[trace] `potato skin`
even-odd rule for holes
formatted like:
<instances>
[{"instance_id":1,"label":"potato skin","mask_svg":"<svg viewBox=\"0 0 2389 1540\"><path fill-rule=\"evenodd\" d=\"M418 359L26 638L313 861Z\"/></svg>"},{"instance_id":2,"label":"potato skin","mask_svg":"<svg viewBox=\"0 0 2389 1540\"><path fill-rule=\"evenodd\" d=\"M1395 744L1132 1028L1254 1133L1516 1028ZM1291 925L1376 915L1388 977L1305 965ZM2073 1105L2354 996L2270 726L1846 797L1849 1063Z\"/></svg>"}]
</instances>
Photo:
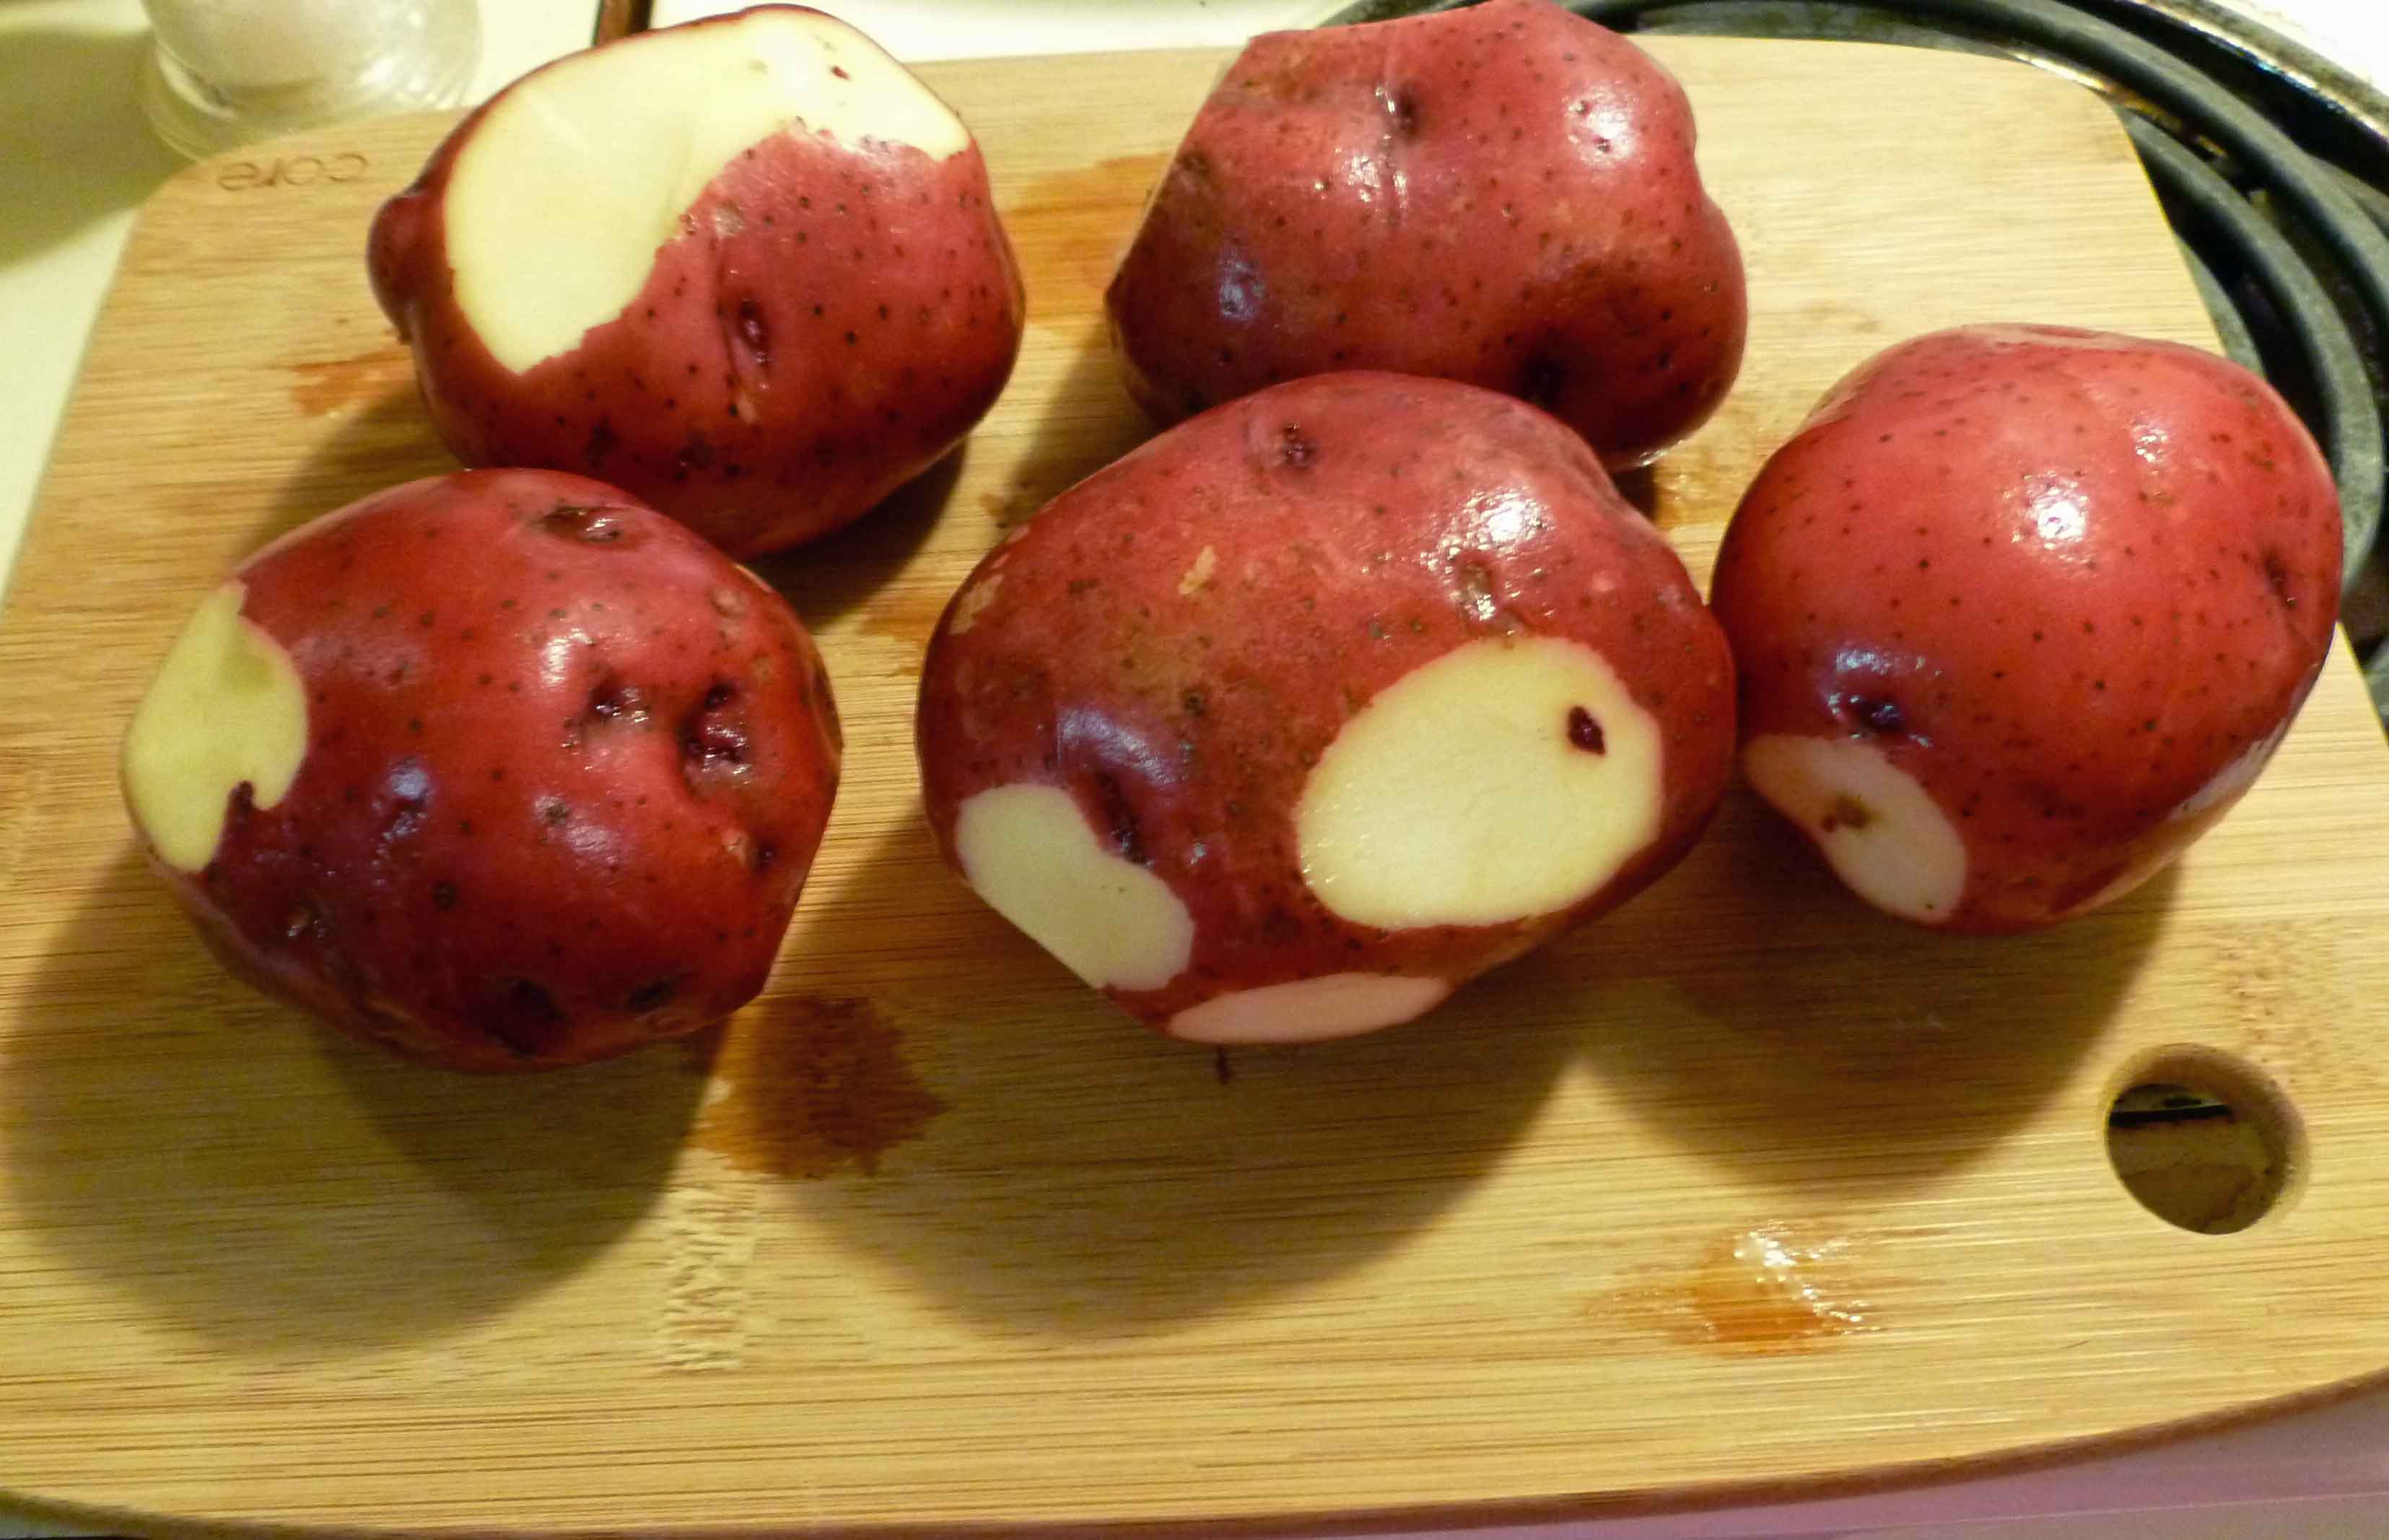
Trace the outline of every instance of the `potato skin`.
<instances>
[{"instance_id":1,"label":"potato skin","mask_svg":"<svg viewBox=\"0 0 2389 1540\"><path fill-rule=\"evenodd\" d=\"M1449 377L1511 393L1548 410L1586 437L1612 469L1646 463L1708 417L1737 375L1747 322L1744 270L1731 230L1698 179L1693 114L1680 86L1655 60L1623 38L1544 0L1494 0L1467 9L1361 26L1265 34L1252 41L1198 112L1106 295L1114 344L1132 398L1164 425L1274 381L1335 369L1381 369Z\"/></svg>"},{"instance_id":2,"label":"potato skin","mask_svg":"<svg viewBox=\"0 0 2389 1540\"><path fill-rule=\"evenodd\" d=\"M1722 638L1666 540L1619 494L1583 442L1548 416L1505 396L1444 381L1370 372L1311 376L1235 400L1161 435L1063 493L982 560L943 616L924 664L916 737L926 814L942 853L954 865L957 808L979 791L1023 783L1063 787L1112 847L1164 879L1193 914L1196 938L1187 970L1160 989L1106 993L1151 1024L1225 992L1355 970L1463 981L1633 896L1675 864L1706 823L1731 772L1731 664ZM1348 719L1390 684L1465 643L1500 636L1562 637L1597 647L1663 728L1664 796L1659 834L1605 886L1564 910L1496 925L1377 929L1338 918L1304 884L1292 819L1308 774Z\"/></svg>"},{"instance_id":3,"label":"potato skin","mask_svg":"<svg viewBox=\"0 0 2389 1540\"><path fill-rule=\"evenodd\" d=\"M841 759L836 708L817 650L785 602L675 523L601 484L553 472L474 471L398 486L301 527L244 564L245 614L288 651L308 691L308 749L289 793L268 809L237 794L215 859L195 874L155 864L219 957L243 976L358 1037L415 1061L469 1072L543 1069L596 1060L707 1025L754 997L765 980L827 821Z\"/></svg>"},{"instance_id":4,"label":"potato skin","mask_svg":"<svg viewBox=\"0 0 2389 1540\"><path fill-rule=\"evenodd\" d=\"M682 218L682 235L660 248L645 286L618 317L591 328L579 346L517 374L493 359L456 304L441 200L458 155L496 101L468 116L435 150L417 179L379 210L368 239L368 275L378 302L414 354L421 394L437 436L464 465L544 466L601 478L690 526L734 557L787 548L845 527L952 450L996 402L1016 361L1025 323L1025 295L1017 261L993 206L985 162L977 145L939 162L907 146L855 150L815 136L778 134L723 169ZM684 25L733 25L728 15Z\"/></svg>"},{"instance_id":5,"label":"potato skin","mask_svg":"<svg viewBox=\"0 0 2389 1540\"><path fill-rule=\"evenodd\" d=\"M1969 868L1954 929L2003 932L2042 926L2117 897L2169 862L2227 810L2264 765L2318 675L2334 635L2342 555L2337 498L2325 460L2295 416L2263 380L2224 359L2176 344L2056 326L1973 326L1928 335L1881 352L1835 387L1795 438L1769 460L1741 503L1721 548L1711 596L1740 668L1742 732L1866 738L1919 783L1961 831Z\"/></svg>"}]
</instances>

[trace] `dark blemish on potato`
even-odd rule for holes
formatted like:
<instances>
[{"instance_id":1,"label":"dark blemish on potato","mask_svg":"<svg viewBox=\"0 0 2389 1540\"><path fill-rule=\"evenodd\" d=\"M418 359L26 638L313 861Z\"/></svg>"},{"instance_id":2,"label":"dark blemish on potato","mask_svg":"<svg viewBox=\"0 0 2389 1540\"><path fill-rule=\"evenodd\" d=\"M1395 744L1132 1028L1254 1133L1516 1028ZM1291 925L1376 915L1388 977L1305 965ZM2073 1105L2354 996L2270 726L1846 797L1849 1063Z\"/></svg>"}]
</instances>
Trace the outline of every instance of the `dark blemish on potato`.
<instances>
[{"instance_id":1,"label":"dark blemish on potato","mask_svg":"<svg viewBox=\"0 0 2389 1540\"><path fill-rule=\"evenodd\" d=\"M561 799L551 795L540 797L536 805L536 809L542 821L550 825L560 825L569 819L569 807Z\"/></svg>"},{"instance_id":2,"label":"dark blemish on potato","mask_svg":"<svg viewBox=\"0 0 2389 1540\"><path fill-rule=\"evenodd\" d=\"M457 902L458 893L454 884L443 881L434 884L431 896L435 909L444 911L453 909Z\"/></svg>"},{"instance_id":3,"label":"dark blemish on potato","mask_svg":"<svg viewBox=\"0 0 2389 1540\"><path fill-rule=\"evenodd\" d=\"M1597 755L1605 754L1605 736L1600 723L1585 706L1579 705L1571 706L1566 720L1566 732L1570 743L1579 749Z\"/></svg>"},{"instance_id":4,"label":"dark blemish on potato","mask_svg":"<svg viewBox=\"0 0 2389 1540\"><path fill-rule=\"evenodd\" d=\"M2285 608L2294 609L2297 604L2287 566L2279 551L2268 550L2263 556L2263 569L2268 584L2275 597Z\"/></svg>"},{"instance_id":5,"label":"dark blemish on potato","mask_svg":"<svg viewBox=\"0 0 2389 1540\"><path fill-rule=\"evenodd\" d=\"M735 689L727 683L717 683L709 693L683 736L683 756L697 769L744 769L750 743L743 724L726 711L735 698Z\"/></svg>"},{"instance_id":6,"label":"dark blemish on potato","mask_svg":"<svg viewBox=\"0 0 2389 1540\"><path fill-rule=\"evenodd\" d=\"M1563 362L1548 350L1538 350L1527 358L1521 368L1517 394L1532 404L1549 410L1556 404L1566 382L1567 369Z\"/></svg>"},{"instance_id":7,"label":"dark blemish on potato","mask_svg":"<svg viewBox=\"0 0 2389 1540\"><path fill-rule=\"evenodd\" d=\"M319 943L328 940L331 929L328 918L318 901L312 897L300 898L286 917L284 927L284 939L293 942L311 935Z\"/></svg>"},{"instance_id":8,"label":"dark blemish on potato","mask_svg":"<svg viewBox=\"0 0 2389 1540\"><path fill-rule=\"evenodd\" d=\"M525 1060L542 1058L554 1048L566 1024L564 1015L549 990L530 979L516 978L504 984L500 1002L479 1025L502 1046Z\"/></svg>"},{"instance_id":9,"label":"dark blemish on potato","mask_svg":"<svg viewBox=\"0 0 2389 1540\"><path fill-rule=\"evenodd\" d=\"M830 70L831 74L836 78L842 81L847 81L851 79L850 75L842 66L833 65Z\"/></svg>"},{"instance_id":10,"label":"dark blemish on potato","mask_svg":"<svg viewBox=\"0 0 2389 1540\"><path fill-rule=\"evenodd\" d=\"M1877 819L1874 810L1853 795L1843 794L1833 801L1820 825L1820 832L1830 834L1840 829L1863 830Z\"/></svg>"},{"instance_id":11,"label":"dark blemish on potato","mask_svg":"<svg viewBox=\"0 0 2389 1540\"><path fill-rule=\"evenodd\" d=\"M590 714L603 720L636 724L645 722L649 717L645 694L635 685L609 675L592 691L589 707Z\"/></svg>"},{"instance_id":12,"label":"dark blemish on potato","mask_svg":"<svg viewBox=\"0 0 2389 1540\"><path fill-rule=\"evenodd\" d=\"M543 531L561 539L569 539L591 544L607 544L618 542L626 531L611 510L591 505L560 503L533 520ZM514 601L508 600L505 605L510 608Z\"/></svg>"},{"instance_id":13,"label":"dark blemish on potato","mask_svg":"<svg viewBox=\"0 0 2389 1540\"><path fill-rule=\"evenodd\" d=\"M387 842L412 838L424 824L430 797L430 779L419 762L410 757L400 761L391 770L384 785L391 799L390 809L381 837Z\"/></svg>"},{"instance_id":14,"label":"dark blemish on potato","mask_svg":"<svg viewBox=\"0 0 2389 1540\"><path fill-rule=\"evenodd\" d=\"M1185 715L1194 718L1201 718L1207 713L1207 705L1205 694L1199 690L1187 690L1182 697L1182 707Z\"/></svg>"},{"instance_id":15,"label":"dark blemish on potato","mask_svg":"<svg viewBox=\"0 0 2389 1540\"><path fill-rule=\"evenodd\" d=\"M776 864L777 856L776 846L767 842L758 842L753 847L751 859L752 869L759 873L767 872Z\"/></svg>"},{"instance_id":16,"label":"dark blemish on potato","mask_svg":"<svg viewBox=\"0 0 2389 1540\"><path fill-rule=\"evenodd\" d=\"M736 308L735 324L739 339L759 365L768 364L770 358L768 329L760 303L749 296L741 299Z\"/></svg>"},{"instance_id":17,"label":"dark blemish on potato","mask_svg":"<svg viewBox=\"0 0 2389 1540\"><path fill-rule=\"evenodd\" d=\"M1457 569L1459 606L1464 616L1479 623L1488 623L1494 619L1498 610L1492 574L1482 563L1472 562L1460 565Z\"/></svg>"},{"instance_id":18,"label":"dark blemish on potato","mask_svg":"<svg viewBox=\"0 0 2389 1540\"><path fill-rule=\"evenodd\" d=\"M1141 823L1136 812L1116 777L1107 772L1098 772L1092 779L1102 802L1104 818L1110 830L1115 847L1123 858L1139 866L1150 865L1150 857L1143 844Z\"/></svg>"},{"instance_id":19,"label":"dark blemish on potato","mask_svg":"<svg viewBox=\"0 0 2389 1540\"><path fill-rule=\"evenodd\" d=\"M1847 699L1846 709L1850 718L1870 732L1884 735L1903 733L1907 728L1904 712L1897 703L1886 698L1855 695Z\"/></svg>"},{"instance_id":20,"label":"dark blemish on potato","mask_svg":"<svg viewBox=\"0 0 2389 1540\"><path fill-rule=\"evenodd\" d=\"M684 480L692 472L710 467L715 458L715 449L700 435L692 435L687 443L676 453L672 465L672 474L675 480Z\"/></svg>"},{"instance_id":21,"label":"dark blemish on potato","mask_svg":"<svg viewBox=\"0 0 2389 1540\"><path fill-rule=\"evenodd\" d=\"M668 1003L677 992L678 981L676 977L666 976L639 986L629 993L625 999L625 1006L634 1012L643 1013L656 1010Z\"/></svg>"},{"instance_id":22,"label":"dark blemish on potato","mask_svg":"<svg viewBox=\"0 0 2389 1540\"><path fill-rule=\"evenodd\" d=\"M1298 425L1290 423L1283 426L1279 432L1276 457L1279 464L1295 468L1308 467L1314 462L1317 452L1316 443Z\"/></svg>"},{"instance_id":23,"label":"dark blemish on potato","mask_svg":"<svg viewBox=\"0 0 2389 1540\"><path fill-rule=\"evenodd\" d=\"M821 1179L850 1167L875 1175L881 1156L896 1145L920 1137L947 1102L928 1090L903 1058L901 1036L866 999L832 998L788 1001L761 1030L732 1030L711 1056L710 1072L723 1092L707 1102L692 1136L695 1142L741 1170L789 1178Z\"/></svg>"}]
</instances>

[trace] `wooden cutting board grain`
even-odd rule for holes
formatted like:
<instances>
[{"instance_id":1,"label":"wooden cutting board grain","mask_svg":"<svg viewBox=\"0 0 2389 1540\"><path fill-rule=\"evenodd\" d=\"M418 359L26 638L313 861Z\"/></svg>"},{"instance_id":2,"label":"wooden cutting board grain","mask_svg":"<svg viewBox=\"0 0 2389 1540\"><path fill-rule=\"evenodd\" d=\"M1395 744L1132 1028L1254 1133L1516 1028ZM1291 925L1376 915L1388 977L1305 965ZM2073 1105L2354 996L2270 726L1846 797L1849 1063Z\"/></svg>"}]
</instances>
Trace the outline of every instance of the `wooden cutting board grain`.
<instances>
[{"instance_id":1,"label":"wooden cutting board grain","mask_svg":"<svg viewBox=\"0 0 2389 1540\"><path fill-rule=\"evenodd\" d=\"M2176 872L2110 911L2044 935L1993 942L1921 935L1860 910L1739 793L1692 860L1626 910L1488 981L1416 1027L1309 1050L1213 1058L1121 1020L943 875L919 820L907 724L916 660L944 597L1004 525L1143 436L1101 347L1099 293L1141 200L1221 57L1184 54L943 65L926 71L978 128L1028 274L1033 321L1010 393L956 462L851 532L768 567L823 636L848 717L849 780L771 992L717 1039L560 1076L492 1083L411 1070L332 1040L219 976L135 859L113 789L113 750L131 705L185 613L224 568L275 532L385 483L445 468L361 270L366 218L415 168L442 122L402 120L260 149L183 174L143 214L63 427L0 630L0 1485L13 1499L135 1530L261 1523L349 1531L791 1531L1560 1513L1872 1482L2113 1443L2331 1392L2389 1368L2389 755L2344 655L2255 794ZM1639 487L1703 580L1736 491L1833 376L1895 338L1968 320L2080 323L2213 345L2193 289L2117 124L2092 96L2022 66L1861 45L1660 40L1697 102L1705 168L1747 252L1754 314L1745 375L1723 413ZM2204 1048L2280 1088L2299 1147L2287 1197L2242 1234L2192 1234L2141 1209L2109 1167L2106 1106L2170 1045Z\"/></svg>"}]
</instances>

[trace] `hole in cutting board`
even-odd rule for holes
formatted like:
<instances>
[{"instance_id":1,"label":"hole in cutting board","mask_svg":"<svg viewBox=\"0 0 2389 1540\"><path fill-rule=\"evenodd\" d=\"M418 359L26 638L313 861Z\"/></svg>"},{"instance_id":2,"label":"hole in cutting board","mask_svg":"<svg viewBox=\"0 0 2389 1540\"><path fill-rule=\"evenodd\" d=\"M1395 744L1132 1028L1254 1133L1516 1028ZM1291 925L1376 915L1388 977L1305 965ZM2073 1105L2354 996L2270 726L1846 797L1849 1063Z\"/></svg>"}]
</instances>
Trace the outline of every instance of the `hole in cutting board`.
<instances>
[{"instance_id":1,"label":"hole in cutting board","mask_svg":"<svg viewBox=\"0 0 2389 1540\"><path fill-rule=\"evenodd\" d=\"M2207 1048L2176 1047L2155 1050L2128 1072L2109 1105L2105 1136L2110 1162L2125 1187L2145 1208L2178 1228L2210 1235L2240 1232L2282 1205L2305 1167L2305 1132L2294 1108L2271 1079L2241 1059Z\"/></svg>"}]
</instances>

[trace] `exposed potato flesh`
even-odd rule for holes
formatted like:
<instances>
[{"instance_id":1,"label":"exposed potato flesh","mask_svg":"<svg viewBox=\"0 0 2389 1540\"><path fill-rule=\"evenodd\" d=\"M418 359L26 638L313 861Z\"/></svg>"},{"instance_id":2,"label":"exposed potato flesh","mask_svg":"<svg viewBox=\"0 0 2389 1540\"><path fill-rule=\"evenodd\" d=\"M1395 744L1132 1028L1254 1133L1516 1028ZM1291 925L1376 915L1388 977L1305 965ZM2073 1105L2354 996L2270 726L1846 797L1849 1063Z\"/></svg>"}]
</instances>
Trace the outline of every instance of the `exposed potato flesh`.
<instances>
[{"instance_id":1,"label":"exposed potato flesh","mask_svg":"<svg viewBox=\"0 0 2389 1540\"><path fill-rule=\"evenodd\" d=\"M1662 755L1659 728L1597 651L1580 643L1554 638L1488 638L1455 649L1395 682L1344 725L1308 779L1295 816L1305 881L1328 909L1348 921L1390 929L1445 924L1491 924L1559 910L1599 888L1654 837L1661 819Z\"/></svg>"},{"instance_id":2,"label":"exposed potato flesh","mask_svg":"<svg viewBox=\"0 0 2389 1540\"><path fill-rule=\"evenodd\" d=\"M962 805L957 817L955 843L965 879L983 899L1094 988L1158 989L1183 970L1192 949L1194 925L1184 905L1158 876L1105 847L1067 792L1050 786L1014 784L981 792Z\"/></svg>"},{"instance_id":3,"label":"exposed potato flesh","mask_svg":"<svg viewBox=\"0 0 2389 1540\"><path fill-rule=\"evenodd\" d=\"M959 118L892 58L846 25L811 13L759 11L738 25L667 29L629 46L597 48L540 72L500 98L460 153L447 196L447 227L458 303L495 359L518 373L577 344L589 328L618 316L647 280L658 248L680 234L683 216L721 170L750 146L780 132L825 135L856 149L870 144L911 146L938 160L965 151L971 140Z\"/></svg>"},{"instance_id":4,"label":"exposed potato flesh","mask_svg":"<svg viewBox=\"0 0 2389 1540\"><path fill-rule=\"evenodd\" d=\"M1340 974L1265 986L1216 997L1177 1013L1166 1024L1169 1034L1188 1040L1225 1045L1319 1041L1356 1035L1409 1021L1441 1002L1451 991L1451 984L1437 978L1361 974Z\"/></svg>"},{"instance_id":5,"label":"exposed potato flesh","mask_svg":"<svg viewBox=\"0 0 2389 1540\"><path fill-rule=\"evenodd\" d=\"M308 740L307 696L299 674L285 648L241 614L246 586L237 580L223 583L200 604L178 638L132 720L123 749L122 775L129 808L162 860L182 871L198 872L212 859L224 833L230 799L245 785L253 807L272 808L287 795L303 759Z\"/></svg>"},{"instance_id":6,"label":"exposed potato flesh","mask_svg":"<svg viewBox=\"0 0 2389 1540\"><path fill-rule=\"evenodd\" d=\"M1942 923L1954 914L1966 886L1966 847L1955 826L1923 788L1890 762L1879 748L1862 741L1776 734L1756 738L1743 750L1742 764L1754 790L1808 834L1839 878L1862 899L1889 913L1926 924Z\"/></svg>"}]
</instances>

